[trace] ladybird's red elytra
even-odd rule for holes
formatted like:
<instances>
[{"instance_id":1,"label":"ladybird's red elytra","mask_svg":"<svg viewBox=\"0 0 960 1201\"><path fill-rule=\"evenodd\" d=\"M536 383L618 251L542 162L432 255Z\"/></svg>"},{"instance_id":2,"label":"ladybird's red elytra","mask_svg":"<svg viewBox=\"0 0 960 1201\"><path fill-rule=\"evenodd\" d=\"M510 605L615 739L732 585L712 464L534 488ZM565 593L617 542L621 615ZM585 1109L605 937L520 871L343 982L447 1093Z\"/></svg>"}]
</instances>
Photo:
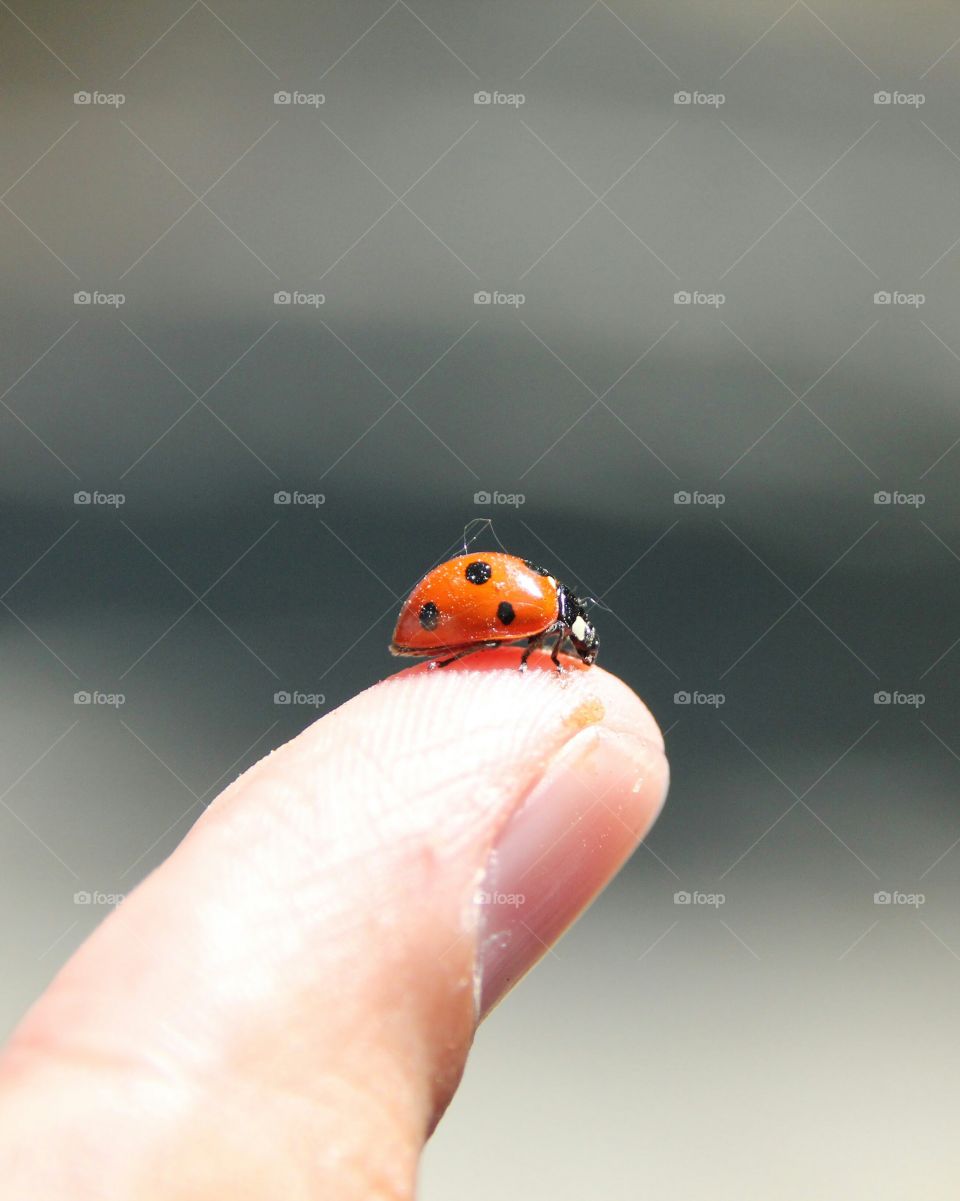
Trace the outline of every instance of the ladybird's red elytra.
<instances>
[{"instance_id":1,"label":"ladybird's red elytra","mask_svg":"<svg viewBox=\"0 0 960 1201\"><path fill-rule=\"evenodd\" d=\"M448 656L435 662L441 667L468 654L510 643L527 642L520 666L524 668L531 653L552 636L557 636L550 657L559 670L559 648L568 640L583 663L589 666L596 660L599 642L596 631L588 619L585 603L545 569L527 560L501 552L475 552L453 558L435 567L416 585L401 610L389 649L395 656Z\"/></svg>"}]
</instances>

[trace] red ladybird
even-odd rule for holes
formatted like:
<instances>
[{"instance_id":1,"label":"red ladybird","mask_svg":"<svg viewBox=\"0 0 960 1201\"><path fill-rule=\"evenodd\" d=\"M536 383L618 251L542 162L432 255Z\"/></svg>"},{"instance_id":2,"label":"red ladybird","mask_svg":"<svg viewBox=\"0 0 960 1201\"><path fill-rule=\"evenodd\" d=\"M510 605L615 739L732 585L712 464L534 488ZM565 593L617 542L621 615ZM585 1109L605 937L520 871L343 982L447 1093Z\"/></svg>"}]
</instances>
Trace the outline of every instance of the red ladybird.
<instances>
[{"instance_id":1,"label":"red ladybird","mask_svg":"<svg viewBox=\"0 0 960 1201\"><path fill-rule=\"evenodd\" d=\"M499 552L479 552L458 556L435 567L416 585L401 610L389 650L395 655L428 656L449 653L449 657L435 663L441 667L470 653L524 640L528 643L519 665L524 669L529 655L552 635L558 635L550 656L559 670L559 648L568 639L584 664L593 664L598 652L598 634L587 619L586 604L546 570L527 560Z\"/></svg>"}]
</instances>

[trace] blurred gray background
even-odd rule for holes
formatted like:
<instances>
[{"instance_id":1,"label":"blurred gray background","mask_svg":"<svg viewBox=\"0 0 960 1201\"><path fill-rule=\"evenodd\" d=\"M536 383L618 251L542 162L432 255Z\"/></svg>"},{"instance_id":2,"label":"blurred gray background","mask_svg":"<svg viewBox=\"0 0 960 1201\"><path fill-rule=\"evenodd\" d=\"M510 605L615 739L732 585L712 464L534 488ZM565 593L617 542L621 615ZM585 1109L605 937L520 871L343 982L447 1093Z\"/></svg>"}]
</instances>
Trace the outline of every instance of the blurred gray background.
<instances>
[{"instance_id":1,"label":"blurred gray background","mask_svg":"<svg viewBox=\"0 0 960 1201\"><path fill-rule=\"evenodd\" d=\"M479 516L492 516L501 542L601 600L602 662L642 693L665 730L674 773L671 799L651 838L597 905L483 1027L462 1088L426 1155L422 1196L551 1198L953 1197L960 958L957 663L960 659L960 400L960 11L948 2L447 2L53 4L0 2L2 568L0 638L4 675L0 796L0 1019L7 1030L111 904L168 854L218 787L322 713L394 669L385 648L404 591Z\"/></svg>"}]
</instances>

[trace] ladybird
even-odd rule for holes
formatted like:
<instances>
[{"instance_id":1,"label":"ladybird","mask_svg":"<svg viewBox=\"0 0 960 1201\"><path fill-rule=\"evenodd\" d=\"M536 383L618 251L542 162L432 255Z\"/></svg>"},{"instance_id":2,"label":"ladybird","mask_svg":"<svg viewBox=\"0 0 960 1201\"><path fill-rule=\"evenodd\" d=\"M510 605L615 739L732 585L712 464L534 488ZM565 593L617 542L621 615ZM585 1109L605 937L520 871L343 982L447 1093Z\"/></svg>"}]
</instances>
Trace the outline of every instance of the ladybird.
<instances>
[{"instance_id":1,"label":"ladybird","mask_svg":"<svg viewBox=\"0 0 960 1201\"><path fill-rule=\"evenodd\" d=\"M441 667L472 653L509 643L527 642L519 667L524 670L530 654L553 635L557 636L550 656L560 671L558 653L567 639L586 666L596 661L599 637L587 617L586 603L545 569L525 559L501 552L480 552L460 555L433 568L414 588L401 610L389 649L393 655L404 656L450 655L432 664Z\"/></svg>"}]
</instances>

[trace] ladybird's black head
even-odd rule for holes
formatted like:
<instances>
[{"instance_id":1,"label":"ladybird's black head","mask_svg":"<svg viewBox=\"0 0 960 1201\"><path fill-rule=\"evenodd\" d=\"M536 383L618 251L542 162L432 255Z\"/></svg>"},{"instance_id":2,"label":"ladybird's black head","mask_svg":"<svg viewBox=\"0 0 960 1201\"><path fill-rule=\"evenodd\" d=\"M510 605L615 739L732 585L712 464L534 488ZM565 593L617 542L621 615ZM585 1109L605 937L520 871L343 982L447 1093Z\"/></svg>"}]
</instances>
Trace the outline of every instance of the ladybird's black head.
<instances>
[{"instance_id":1,"label":"ladybird's black head","mask_svg":"<svg viewBox=\"0 0 960 1201\"><path fill-rule=\"evenodd\" d=\"M598 656L599 640L596 630L587 617L586 603L561 584L559 590L559 617L567 628L567 635L578 655L585 664L592 665Z\"/></svg>"},{"instance_id":2,"label":"ladybird's black head","mask_svg":"<svg viewBox=\"0 0 960 1201\"><path fill-rule=\"evenodd\" d=\"M591 666L596 659L599 648L599 639L596 631L592 624L583 619L582 637L577 637L571 628L570 640L584 663Z\"/></svg>"}]
</instances>

